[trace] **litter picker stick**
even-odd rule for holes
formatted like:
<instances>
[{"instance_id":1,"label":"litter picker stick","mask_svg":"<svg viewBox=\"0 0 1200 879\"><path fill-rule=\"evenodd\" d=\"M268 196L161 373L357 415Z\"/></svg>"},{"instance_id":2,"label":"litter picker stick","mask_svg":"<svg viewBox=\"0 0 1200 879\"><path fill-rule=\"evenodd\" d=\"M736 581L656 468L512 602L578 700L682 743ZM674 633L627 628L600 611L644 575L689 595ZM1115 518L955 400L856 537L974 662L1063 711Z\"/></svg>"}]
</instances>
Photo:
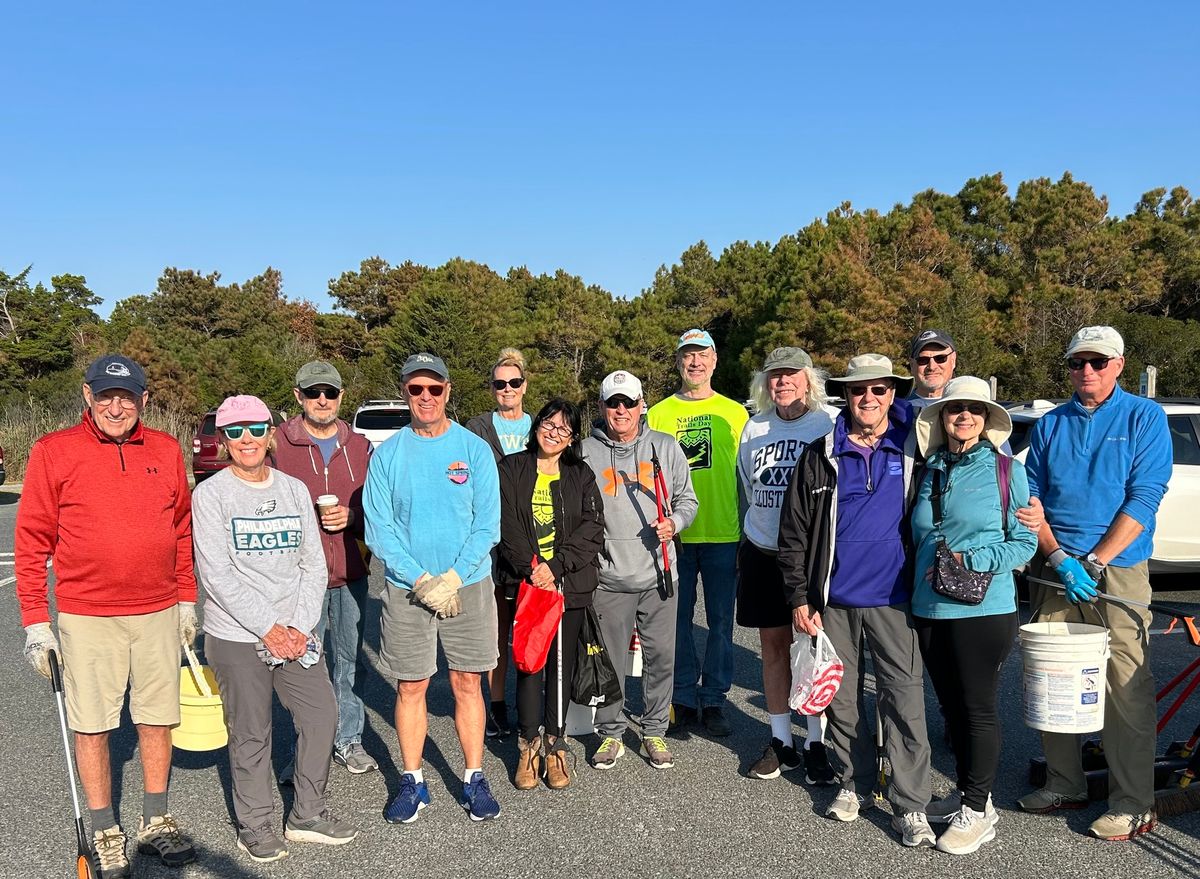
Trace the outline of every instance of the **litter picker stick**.
<instances>
[{"instance_id":1,"label":"litter picker stick","mask_svg":"<svg viewBox=\"0 0 1200 879\"><path fill-rule=\"evenodd\" d=\"M59 660L56 651L50 650L48 656L51 675L51 683L56 702L70 785L70 789L74 813L75 830L77 838L77 879L93 879L99 875L99 868L96 863L90 843L85 833L77 790L75 770L64 707L63 686Z\"/></svg>"},{"instance_id":2,"label":"litter picker stick","mask_svg":"<svg viewBox=\"0 0 1200 879\"><path fill-rule=\"evenodd\" d=\"M654 481L654 492L657 511L658 521L662 521L664 517L664 509L668 508L669 499L665 480L656 451L652 444L651 451L651 457ZM673 580L670 567L669 550L667 541L661 541L660 544L663 560L664 582L666 598L671 598L674 593Z\"/></svg>"}]
</instances>

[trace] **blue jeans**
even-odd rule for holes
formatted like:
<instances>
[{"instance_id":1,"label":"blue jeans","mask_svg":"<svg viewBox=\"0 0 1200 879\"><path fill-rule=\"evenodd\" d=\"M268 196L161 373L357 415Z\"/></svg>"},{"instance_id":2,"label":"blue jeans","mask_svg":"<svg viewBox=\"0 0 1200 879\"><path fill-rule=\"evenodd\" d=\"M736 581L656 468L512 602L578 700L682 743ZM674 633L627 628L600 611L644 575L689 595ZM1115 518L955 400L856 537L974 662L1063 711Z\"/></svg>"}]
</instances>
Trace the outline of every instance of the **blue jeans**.
<instances>
[{"instance_id":1,"label":"blue jeans","mask_svg":"<svg viewBox=\"0 0 1200 879\"><path fill-rule=\"evenodd\" d=\"M678 606L673 703L694 708L722 705L731 686L733 674L733 631L736 585L737 543L681 544L677 562L678 585ZM698 653L693 632L693 620L696 602L698 574L703 586L708 636L703 658Z\"/></svg>"},{"instance_id":2,"label":"blue jeans","mask_svg":"<svg viewBox=\"0 0 1200 879\"><path fill-rule=\"evenodd\" d=\"M364 625L364 612L368 591L368 578L363 578L348 582L345 586L326 590L322 613L315 632L318 638L324 641L327 628L329 632L329 645L326 654L338 710L338 723L334 748L343 748L352 743L360 743L365 721L364 705L361 696L363 682L356 671L362 648Z\"/></svg>"}]
</instances>

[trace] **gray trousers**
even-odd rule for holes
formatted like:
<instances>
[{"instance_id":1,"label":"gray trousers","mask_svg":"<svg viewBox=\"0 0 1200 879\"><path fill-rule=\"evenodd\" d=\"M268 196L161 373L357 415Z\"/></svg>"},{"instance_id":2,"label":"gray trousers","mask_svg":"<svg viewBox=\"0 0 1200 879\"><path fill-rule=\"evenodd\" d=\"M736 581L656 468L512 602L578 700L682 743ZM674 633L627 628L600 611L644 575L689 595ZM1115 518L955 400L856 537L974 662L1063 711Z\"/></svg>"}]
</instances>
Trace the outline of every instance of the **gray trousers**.
<instances>
[{"instance_id":1,"label":"gray trousers","mask_svg":"<svg viewBox=\"0 0 1200 879\"><path fill-rule=\"evenodd\" d=\"M666 599L659 589L637 593L595 592L593 601L605 646L624 693L629 663L629 645L635 624L639 633L643 655L642 679L644 710L642 721L643 736L663 736L667 729L674 681L677 593ZM596 729L601 736L620 739L628 725L623 714L623 699L615 703L603 705L596 710Z\"/></svg>"},{"instance_id":2,"label":"gray trousers","mask_svg":"<svg viewBox=\"0 0 1200 879\"><path fill-rule=\"evenodd\" d=\"M923 686L923 667L908 604L869 608L827 607L821 614L824 628L845 668L842 683L827 711L827 738L834 753L844 766L842 786L868 797L877 777L874 724L868 724L863 711L862 676L862 644L864 636L871 649L877 689L877 710L882 718L886 751L893 772L888 786L888 797L898 814L926 811L931 795L930 754L926 725Z\"/></svg>"},{"instance_id":3,"label":"gray trousers","mask_svg":"<svg viewBox=\"0 0 1200 879\"><path fill-rule=\"evenodd\" d=\"M229 737L228 750L233 787L235 817L240 829L253 829L274 824L274 787L271 764L272 738L272 691L278 694L281 703L290 713L297 733L294 782L295 797L290 817L303 821L324 812L331 754L338 720L337 705L324 661L305 669L297 662L289 662L271 669L258 658L253 643L233 642L205 635L205 655L217 678Z\"/></svg>"}]
</instances>

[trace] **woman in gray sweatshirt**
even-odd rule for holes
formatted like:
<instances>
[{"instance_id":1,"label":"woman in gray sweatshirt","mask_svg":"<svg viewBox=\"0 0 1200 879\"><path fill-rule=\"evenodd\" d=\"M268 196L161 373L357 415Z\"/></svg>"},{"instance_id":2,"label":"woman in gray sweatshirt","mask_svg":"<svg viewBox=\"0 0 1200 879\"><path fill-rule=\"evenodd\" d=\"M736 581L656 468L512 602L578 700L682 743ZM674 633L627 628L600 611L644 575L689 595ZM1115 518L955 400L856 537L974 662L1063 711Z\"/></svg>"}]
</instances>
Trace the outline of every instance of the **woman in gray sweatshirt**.
<instances>
[{"instance_id":1,"label":"woman in gray sweatshirt","mask_svg":"<svg viewBox=\"0 0 1200 879\"><path fill-rule=\"evenodd\" d=\"M193 497L193 537L196 560L205 595L204 613L205 653L218 681L229 738L228 745L239 848L257 862L275 861L289 853L275 823L270 760L273 691L291 714L298 736L294 782L295 800L285 826L285 839L338 845L351 841L359 831L328 813L325 797L329 762L337 721L337 706L314 633L327 584L327 572L314 509L304 483L270 468L266 461L276 433L267 406L255 396L228 397L217 410L216 423L230 466L196 488Z\"/></svg>"}]
</instances>

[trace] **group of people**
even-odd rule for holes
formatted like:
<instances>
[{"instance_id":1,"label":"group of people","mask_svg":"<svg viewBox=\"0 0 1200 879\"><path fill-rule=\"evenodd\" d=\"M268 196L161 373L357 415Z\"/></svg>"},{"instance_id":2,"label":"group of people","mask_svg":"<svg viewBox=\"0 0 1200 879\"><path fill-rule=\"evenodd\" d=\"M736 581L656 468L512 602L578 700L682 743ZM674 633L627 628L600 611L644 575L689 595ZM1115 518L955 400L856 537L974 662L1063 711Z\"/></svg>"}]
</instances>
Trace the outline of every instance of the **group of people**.
<instances>
[{"instance_id":1,"label":"group of people","mask_svg":"<svg viewBox=\"0 0 1200 879\"><path fill-rule=\"evenodd\" d=\"M558 590L565 609L543 668L516 673L517 789L571 785L565 714L582 629L594 617L623 692L630 639L636 629L644 657L639 747L650 767L667 771L676 761L667 737L731 734L725 703L733 680L733 623L759 630L770 739L748 774L764 780L803 767L809 784L839 786L825 814L846 823L874 804L875 731L864 710L865 649L874 669L877 709L891 772L888 794L902 844L969 854L994 837L998 816L990 798L999 758L998 676L1018 628L1014 568L1058 578L1062 591L1039 584L1032 597L1038 617L1057 620L1101 591L1146 602L1154 517L1171 472L1170 439L1161 407L1120 390L1124 340L1110 327L1085 327L1064 353L1074 396L1036 424L1025 466L1007 456L1011 420L980 378L955 375L957 350L947 332L926 329L912 342L908 376L878 353L855 356L842 376L830 377L801 348L775 348L751 381L749 408L713 390L717 348L707 330L688 330L676 343L679 391L648 409L640 379L621 369L599 386L600 418L589 428L578 405L555 397L532 416L523 410L529 371L519 350L502 350L489 378L498 407L461 427L446 414L453 387L446 363L427 351L409 356L399 376L413 422L374 451L337 416L344 384L333 365L316 360L299 368L293 392L302 412L278 425L258 397L230 396L215 413L227 468L190 491L177 442L140 422L148 397L142 367L119 354L99 358L86 370L82 423L39 439L31 452L16 529L17 584L29 662L48 675L52 650L63 658L68 714L102 877L129 876L126 836L113 811L108 745L127 691L146 783L137 849L175 867L194 859L194 849L167 807L172 725L179 723L178 651L198 636L197 579L203 587L204 653L221 686L239 847L257 862L286 857L289 842L348 843L359 831L325 803L331 759L356 775L378 769L363 746L362 643L370 555L384 570L379 667L396 682L395 722L402 765L400 786L383 811L389 823L411 823L432 800L423 775L428 686L445 654L463 763L460 804L474 821L493 819L501 810L483 768L484 741L512 733L505 693L510 636L520 590ZM1111 771L1109 809L1089 830L1101 839L1128 839L1153 828L1154 692L1147 664L1148 615L1100 603L1112 639L1104 745ZM845 667L844 681L823 716L806 717L799 749L788 706L791 642L825 632ZM1018 801L1029 813L1081 807L1088 801L1075 739L1044 733L1047 785ZM956 759L956 790L932 803L923 678L928 669ZM272 692L292 715L296 733L281 781L295 785L295 800L279 834L272 787ZM593 768L611 771L625 754L628 717L619 698L596 709ZM107 553L110 535L94 523L135 512L121 533L129 552ZM693 619L700 589L708 627L703 652L697 648ZM46 562L56 573L57 637L50 623Z\"/></svg>"}]
</instances>

